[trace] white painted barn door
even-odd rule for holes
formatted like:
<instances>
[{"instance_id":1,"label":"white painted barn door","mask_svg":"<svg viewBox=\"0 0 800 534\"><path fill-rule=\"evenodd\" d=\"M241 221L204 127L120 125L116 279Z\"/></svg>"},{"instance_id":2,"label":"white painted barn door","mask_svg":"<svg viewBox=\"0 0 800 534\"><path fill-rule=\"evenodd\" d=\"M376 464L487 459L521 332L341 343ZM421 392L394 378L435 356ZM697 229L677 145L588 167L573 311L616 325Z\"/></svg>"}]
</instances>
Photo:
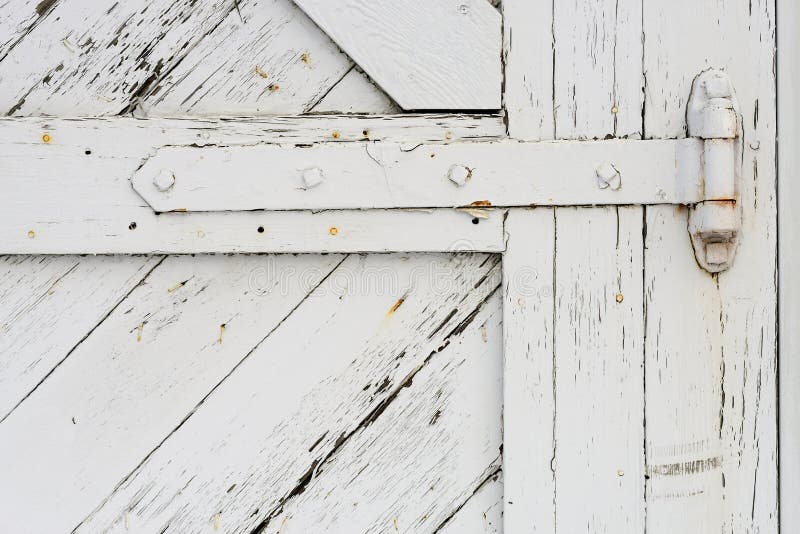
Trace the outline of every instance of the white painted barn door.
<instances>
[{"instance_id":1,"label":"white painted barn door","mask_svg":"<svg viewBox=\"0 0 800 534\"><path fill-rule=\"evenodd\" d=\"M0 532L269 533L777 533L775 117L775 5L771 0L649 2L645 0L330 2L314 0L224 0L96 2L86 0L10 1L0 7L0 125L0 287ZM681 173L668 167L696 147L686 132L686 109L694 77L711 67L725 70L734 86L741 112L740 243L730 270L712 276L697 264L687 229L688 205L703 200L663 185ZM297 181L265 197L257 185L262 161L265 181L283 153ZM161 211L130 181L152 166L159 172L145 183L174 204ZM174 154L194 180L205 172L210 181L181 190L182 170L158 174ZM597 183L600 162L622 170L619 184ZM450 158L479 157L481 165L451 165ZM326 167L342 150L337 175ZM436 184L427 186L427 169L436 166Z\"/></svg>"}]
</instances>

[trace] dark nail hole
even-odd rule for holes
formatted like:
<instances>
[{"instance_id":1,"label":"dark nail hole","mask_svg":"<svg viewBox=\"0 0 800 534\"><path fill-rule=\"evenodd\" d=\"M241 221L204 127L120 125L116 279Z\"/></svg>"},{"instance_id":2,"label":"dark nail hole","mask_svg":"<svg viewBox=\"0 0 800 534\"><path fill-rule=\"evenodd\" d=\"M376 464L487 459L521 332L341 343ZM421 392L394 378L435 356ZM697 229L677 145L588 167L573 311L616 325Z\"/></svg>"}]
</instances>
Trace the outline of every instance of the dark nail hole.
<instances>
[{"instance_id":1,"label":"dark nail hole","mask_svg":"<svg viewBox=\"0 0 800 534\"><path fill-rule=\"evenodd\" d=\"M86 149L85 152L86 155L91 155L92 151L90 149Z\"/></svg>"},{"instance_id":2,"label":"dark nail hole","mask_svg":"<svg viewBox=\"0 0 800 534\"><path fill-rule=\"evenodd\" d=\"M262 226L260 226L257 228L257 232L260 233L264 233L264 227Z\"/></svg>"},{"instance_id":3,"label":"dark nail hole","mask_svg":"<svg viewBox=\"0 0 800 534\"><path fill-rule=\"evenodd\" d=\"M472 221L472 223L477 225L478 223L479 225L479 219L477 218L473 218Z\"/></svg>"},{"instance_id":4,"label":"dark nail hole","mask_svg":"<svg viewBox=\"0 0 800 534\"><path fill-rule=\"evenodd\" d=\"M131 222L128 227L130 231L131 230L135 230L137 227L137 223L134 221L135 222Z\"/></svg>"}]
</instances>

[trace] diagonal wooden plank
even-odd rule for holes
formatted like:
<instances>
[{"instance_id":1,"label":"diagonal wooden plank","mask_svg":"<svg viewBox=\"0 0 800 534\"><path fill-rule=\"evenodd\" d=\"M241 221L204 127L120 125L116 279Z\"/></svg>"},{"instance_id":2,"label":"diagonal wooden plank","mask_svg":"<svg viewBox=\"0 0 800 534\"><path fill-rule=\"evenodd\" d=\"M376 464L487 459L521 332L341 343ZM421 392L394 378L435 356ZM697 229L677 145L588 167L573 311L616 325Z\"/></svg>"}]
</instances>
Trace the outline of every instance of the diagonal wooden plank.
<instances>
[{"instance_id":1,"label":"diagonal wooden plank","mask_svg":"<svg viewBox=\"0 0 800 534\"><path fill-rule=\"evenodd\" d=\"M236 10L230 11L221 23L186 54L172 69L137 93L135 113L142 116L207 116L285 114L298 114L307 111L351 69L353 62L290 0L240 0Z\"/></svg>"},{"instance_id":2,"label":"diagonal wooden plank","mask_svg":"<svg viewBox=\"0 0 800 534\"><path fill-rule=\"evenodd\" d=\"M341 256L326 256L239 256L169 257L108 316L44 382L0 426L0 445L4 482L0 487L0 511L7 519L6 529L17 532L64 532L74 527L129 472L267 335L286 317L341 260ZM287 278L293 268L299 273Z\"/></svg>"},{"instance_id":3,"label":"diagonal wooden plank","mask_svg":"<svg viewBox=\"0 0 800 534\"><path fill-rule=\"evenodd\" d=\"M1 0L0 5L0 62L13 47L17 45L34 26L50 11L57 0Z\"/></svg>"},{"instance_id":4,"label":"diagonal wooden plank","mask_svg":"<svg viewBox=\"0 0 800 534\"><path fill-rule=\"evenodd\" d=\"M319 100L309 111L313 113L354 113L377 114L393 114L403 111L357 67L353 67L350 71Z\"/></svg>"},{"instance_id":5,"label":"diagonal wooden plank","mask_svg":"<svg viewBox=\"0 0 800 534\"><path fill-rule=\"evenodd\" d=\"M170 0L117 2L101 9L92 0L69 0L56 3L45 17L35 23L0 63L0 113L14 115L37 115L86 116L113 115L133 109L143 98L143 111L161 115L291 113L304 111L333 85L351 67L351 61L288 0L243 0L237 5L229 0Z\"/></svg>"},{"instance_id":6,"label":"diagonal wooden plank","mask_svg":"<svg viewBox=\"0 0 800 534\"><path fill-rule=\"evenodd\" d=\"M0 369L0 421L52 371L62 360L150 271L162 259L158 257L112 257L106 256L86 257L64 256L5 256L0 259Z\"/></svg>"},{"instance_id":7,"label":"diagonal wooden plank","mask_svg":"<svg viewBox=\"0 0 800 534\"><path fill-rule=\"evenodd\" d=\"M499 285L499 259L490 255L449 255L351 256L271 335L155 450L104 500L91 503L99 507L77 528L77 533L112 532L192 532L210 529L216 518L227 532L250 533L268 517L277 517L282 504L304 491L318 466L347 443L349 436L377 421L434 354L474 319L476 309ZM119 458L101 460L119 473ZM118 393L111 393L108 401L124 402ZM47 493L47 501L57 494Z\"/></svg>"},{"instance_id":8,"label":"diagonal wooden plank","mask_svg":"<svg viewBox=\"0 0 800 534\"><path fill-rule=\"evenodd\" d=\"M285 503L279 512L258 534L303 534L309 532L369 532L392 531L413 533L436 532L490 478L496 475L500 466L501 437L502 377L501 295L496 291L480 308L462 332L449 338L449 344L422 367L377 418L355 432L334 455L316 467L313 476L302 493ZM478 532L485 523L474 516L465 532Z\"/></svg>"},{"instance_id":9,"label":"diagonal wooden plank","mask_svg":"<svg viewBox=\"0 0 800 534\"><path fill-rule=\"evenodd\" d=\"M446 109L500 109L501 73L501 15L485 0L447 0L441 1L413 0L400 3L390 0L342 0L335 2L327 0L294 0L298 5L377 83L405 110Z\"/></svg>"},{"instance_id":10,"label":"diagonal wooden plank","mask_svg":"<svg viewBox=\"0 0 800 534\"><path fill-rule=\"evenodd\" d=\"M435 532L439 534L503 534L503 475L500 471L488 478L452 517Z\"/></svg>"},{"instance_id":11,"label":"diagonal wooden plank","mask_svg":"<svg viewBox=\"0 0 800 534\"><path fill-rule=\"evenodd\" d=\"M645 531L644 370L644 336L642 292L643 252L642 230L643 216L641 207L613 208L557 208L556 216L555 386L556 390L555 447L556 526L559 532L606 532L638 534Z\"/></svg>"}]
</instances>

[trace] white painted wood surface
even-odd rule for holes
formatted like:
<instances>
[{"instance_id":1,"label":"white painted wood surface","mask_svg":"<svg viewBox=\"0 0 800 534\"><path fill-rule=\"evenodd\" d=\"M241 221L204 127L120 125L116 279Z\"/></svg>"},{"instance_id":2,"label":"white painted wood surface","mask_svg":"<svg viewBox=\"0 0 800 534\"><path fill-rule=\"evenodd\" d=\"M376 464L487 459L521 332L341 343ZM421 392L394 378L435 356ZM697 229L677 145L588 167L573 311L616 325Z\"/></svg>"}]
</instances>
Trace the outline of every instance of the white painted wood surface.
<instances>
[{"instance_id":1,"label":"white painted wood surface","mask_svg":"<svg viewBox=\"0 0 800 534\"><path fill-rule=\"evenodd\" d=\"M556 209L554 355L555 420L553 465L555 470L555 525L558 532L645 532L644 449L645 419L642 292L643 252L641 206L598 209L562 208ZM585 505L600 500L602 505Z\"/></svg>"},{"instance_id":2,"label":"white painted wood surface","mask_svg":"<svg viewBox=\"0 0 800 534\"><path fill-rule=\"evenodd\" d=\"M781 0L776 3L780 16L778 23L778 104L781 111L778 122L779 151L778 155L779 263L779 379L780 495L785 504L780 507L780 525L784 532L800 531L800 507L790 505L800 500L800 404L800 346L796 326L800 320L800 285L794 274L799 263L800 235L796 230L800 225L795 207L800 199L800 190L795 179L800 145L800 108L796 101L796 89L800 83L800 71L798 65L800 10L795 2Z\"/></svg>"},{"instance_id":3,"label":"white painted wood surface","mask_svg":"<svg viewBox=\"0 0 800 534\"><path fill-rule=\"evenodd\" d=\"M464 451L440 450L444 457L463 454L464 466L479 467L469 459L486 458L484 477L474 475L475 486L451 487L454 496L477 490L499 455L499 401L483 402L499 392L498 338L499 300L499 257L469 254L433 256L324 256L169 257L69 358L0 425L0 448L7 452L4 474L2 508L15 532L64 531L81 523L77 532L96 532L112 526L117 529L193 531L211 527L217 514L228 532L248 532L297 498L315 472L323 474L350 440L356 440L390 410L422 411L427 426L438 408L421 400L439 389L424 387L424 376L442 380L436 369L463 369L468 392L485 391L473 400L483 407L477 412L446 403L446 390L441 394L443 424L452 425L470 445L449 444ZM471 352L466 364L457 340L469 325L485 351ZM458 507L434 500L440 520ZM446 462L433 469L448 477L459 472ZM426 485L410 489L430 504ZM389 274L391 284L375 285L376 273ZM423 505L411 516L418 517L431 507ZM487 440L471 438L480 427ZM403 425L389 424L402 433Z\"/></svg>"},{"instance_id":4,"label":"white painted wood surface","mask_svg":"<svg viewBox=\"0 0 800 534\"><path fill-rule=\"evenodd\" d=\"M362 72L354 66L322 99L318 101L310 111L314 113L375 114L381 115L402 113L401 109Z\"/></svg>"},{"instance_id":5,"label":"white painted wood surface","mask_svg":"<svg viewBox=\"0 0 800 534\"><path fill-rule=\"evenodd\" d=\"M445 0L438 2L411 0L401 3L388 0L343 0L336 2L321 0L294 0L298 5L376 82L405 110L447 109L456 110L499 109L501 102L501 36L502 21L499 12L484 0Z\"/></svg>"},{"instance_id":6,"label":"white painted wood surface","mask_svg":"<svg viewBox=\"0 0 800 534\"><path fill-rule=\"evenodd\" d=\"M577 143L520 143L512 141L477 143L404 145L395 143L323 143L312 146L276 145L241 147L162 147L135 171L131 179L132 186L156 212L186 211L190 212L263 210L459 207L472 205L519 206L545 205L695 203L702 199L702 142L696 138L679 141L634 141L618 140ZM16 210L29 211L23 200L44 197L53 186L45 181L33 181L9 174L14 184ZM601 183L597 171L607 165L618 174L617 182ZM166 189L157 179L164 174L171 185ZM461 182L454 181L454 173L460 171L466 176Z\"/></svg>"},{"instance_id":7,"label":"white painted wood surface","mask_svg":"<svg viewBox=\"0 0 800 534\"><path fill-rule=\"evenodd\" d=\"M733 268L716 279L721 306L720 314L704 313L708 332L720 330L724 373L720 384L712 383L704 387L722 391L719 398L721 424L723 493L721 526L712 527L723 532L776 532L778 528L776 400L776 297L775 116L775 2L769 1L721 3L710 1L684 1L647 6L644 13L646 91L645 134L649 139L682 136L685 104L692 79L700 70L713 66L726 69L732 80L742 111L744 134L741 184L742 238ZM708 300L692 295L686 306L702 307ZM685 306L668 311L677 317L685 313ZM674 215L672 225L682 223L683 216ZM706 349L697 346L698 353L707 354Z\"/></svg>"},{"instance_id":8,"label":"white painted wood surface","mask_svg":"<svg viewBox=\"0 0 800 534\"><path fill-rule=\"evenodd\" d=\"M508 247L503 259L504 395L504 442L503 459L504 481L504 532L552 533L556 531L555 518L555 422L556 412L554 343L555 300L554 289L555 221L552 207L530 210L511 210L506 225Z\"/></svg>"}]
</instances>

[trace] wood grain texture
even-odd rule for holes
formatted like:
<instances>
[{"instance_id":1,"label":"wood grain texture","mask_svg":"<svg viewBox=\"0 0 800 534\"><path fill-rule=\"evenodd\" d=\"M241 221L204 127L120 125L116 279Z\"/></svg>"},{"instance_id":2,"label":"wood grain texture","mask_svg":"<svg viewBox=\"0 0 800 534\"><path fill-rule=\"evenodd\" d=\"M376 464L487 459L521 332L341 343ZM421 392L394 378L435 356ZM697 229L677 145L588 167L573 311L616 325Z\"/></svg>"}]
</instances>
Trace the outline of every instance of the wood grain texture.
<instances>
[{"instance_id":1,"label":"wood grain texture","mask_svg":"<svg viewBox=\"0 0 800 534\"><path fill-rule=\"evenodd\" d=\"M503 460L504 482L504 527L506 532L530 532L546 534L556 533L555 516L556 491L554 458L556 453L555 433L556 403L554 356L555 335L554 328L554 283L555 225L554 210L549 207L531 210L518 209L510 211L506 222L507 250L503 258L504 314L504 455Z\"/></svg>"},{"instance_id":2,"label":"wood grain texture","mask_svg":"<svg viewBox=\"0 0 800 534\"><path fill-rule=\"evenodd\" d=\"M524 0L503 0L502 5L504 20L503 55L505 63L504 106L507 116L509 137L526 140L545 140L555 138L554 103L554 65L553 3Z\"/></svg>"},{"instance_id":3,"label":"wood grain texture","mask_svg":"<svg viewBox=\"0 0 800 534\"><path fill-rule=\"evenodd\" d=\"M336 2L321 0L294 0L298 5L377 83L405 110L448 109L499 109L501 101L501 16L487 1L479 0L430 2L423 0L413 0L399 3L388 0L343 0Z\"/></svg>"},{"instance_id":4,"label":"wood grain texture","mask_svg":"<svg viewBox=\"0 0 800 534\"><path fill-rule=\"evenodd\" d=\"M498 206L694 203L702 199L702 143L697 138L678 141L639 141L615 140L578 143L521 143L514 141L449 144L419 144L408 150L404 144L374 142L317 144L313 146L275 145L240 147L162 147L131 176L131 185L156 212L186 211L190 212L219 211L322 209L421 208L493 205ZM24 197L36 199L45 196L41 190L52 187L45 179L22 179L12 176L22 210ZM620 185L600 187L597 169L612 160L614 169L620 176ZM174 184L166 191L160 189L157 178L166 172ZM458 169L466 175L460 186L452 177Z\"/></svg>"},{"instance_id":5,"label":"wood grain texture","mask_svg":"<svg viewBox=\"0 0 800 534\"><path fill-rule=\"evenodd\" d=\"M283 522L282 511L313 491L317 479L326 480L325 471L357 452L351 445L374 433L382 418L391 413L425 414L425 425L435 416L435 406L414 401L439 389L417 388L441 361L455 373L460 359L450 360L444 347L453 344L471 323L480 335L480 322L474 322L482 305L496 317L498 301L489 299L500 283L499 258L484 255L394 256L351 256L306 297L305 301L273 331L258 329L264 337L237 368L197 406L175 407L184 414L156 441L143 448L144 438L136 437L136 452L128 439L124 449L140 459L132 465L122 466L118 446L113 467L96 458L97 469L106 469L104 479L120 481L92 500L85 489L73 509L41 519L49 524L71 524L73 518L94 511L77 527L76 532L125 531L126 527L142 532L200 532L209 530L217 520L227 532L249 532ZM475 458L492 449L490 458L498 455L498 421L489 417L498 408L488 401L472 421L487 440L479 439L463 449L464 458ZM138 414L144 413L142 402L110 387L104 398L118 407L113 418L120 426L129 415L120 407L136 404ZM168 393L185 398L196 386L185 375ZM232 326L220 348L255 329ZM482 349L471 353L490 369L500 364ZM176 375L171 369L161 379L155 371L146 376L154 386ZM375 275L389 272L391 284L375 285ZM199 364L187 371L200 380L207 375ZM423 472L397 470L397 477L416 476ZM141 366L137 359L125 358L126 366ZM161 411L156 415L160 422L172 418ZM474 484L447 491L472 491ZM157 430L150 421L147 435L154 436ZM62 483L72 487L77 482L67 476ZM118 431L106 439L126 439ZM359 467L349 475L356 485ZM44 496L46 501L62 493L52 492ZM403 434L403 426L393 424L396 433ZM409 515L421 517L424 506ZM381 526L392 528L391 516ZM156 337L163 349L165 334ZM69 500L78 500L76 493L68 492ZM440 515L438 508L431 511L432 518ZM200 316L208 311L194 306ZM499 383L489 380L481 388ZM36 427L28 416L26 426ZM33 402L19 410L29 411ZM45 389L37 394L44 401ZM52 417L43 411L37 417ZM104 405L95 398L93 406Z\"/></svg>"},{"instance_id":6,"label":"wood grain texture","mask_svg":"<svg viewBox=\"0 0 800 534\"><path fill-rule=\"evenodd\" d=\"M740 189L742 216L741 243L732 269L719 276L717 283L721 305L720 316L708 316L709 328L721 328L724 368L721 403L722 470L725 478L722 526L715 529L725 532L752 532L773 533L777 531L776 354L775 350L776 298L776 248L775 71L775 3L767 0L726 2L724 6L711 0L646 6L644 13L647 100L645 118L647 138L683 136L683 112L692 79L701 70L712 66L724 68L730 76L741 107L744 133Z\"/></svg>"},{"instance_id":7,"label":"wood grain texture","mask_svg":"<svg viewBox=\"0 0 800 534\"><path fill-rule=\"evenodd\" d=\"M396 114L401 112L400 108L358 68L354 67L314 105L309 112L316 113L339 113L350 114L354 113L367 114Z\"/></svg>"},{"instance_id":8,"label":"wood grain texture","mask_svg":"<svg viewBox=\"0 0 800 534\"><path fill-rule=\"evenodd\" d=\"M260 256L217 257L169 257L140 284L0 426L0 448L4 451L3 470L6 482L0 489L3 513L8 517L8 528L18 532L64 532L74 527L190 413L307 295L343 259L336 256L275 257L268 260ZM300 270L296 276L280 277L288 267Z\"/></svg>"},{"instance_id":9,"label":"wood grain texture","mask_svg":"<svg viewBox=\"0 0 800 534\"><path fill-rule=\"evenodd\" d=\"M720 530L723 518L723 445L721 441L720 413L723 396L723 351L727 354L731 349L724 346L721 323L721 298L714 278L693 263L694 253L685 229L686 208L647 207L647 229L645 259L646 327L645 367L646 371L647 469L647 531L654 533L685 531L707 532Z\"/></svg>"},{"instance_id":10,"label":"wood grain texture","mask_svg":"<svg viewBox=\"0 0 800 534\"><path fill-rule=\"evenodd\" d=\"M27 0L3 0L0 4L0 62L13 47L17 45L20 41L41 19L52 7L55 1Z\"/></svg>"},{"instance_id":11,"label":"wood grain texture","mask_svg":"<svg viewBox=\"0 0 800 534\"><path fill-rule=\"evenodd\" d=\"M172 69L163 71L163 75L137 94L135 113L140 116L232 116L275 114L301 114L312 108L352 67L351 60L289 0L241 0L211 32L190 49Z\"/></svg>"},{"instance_id":12,"label":"wood grain texture","mask_svg":"<svg viewBox=\"0 0 800 534\"><path fill-rule=\"evenodd\" d=\"M304 534L310 532L348 533L357 532L438 532L492 478L496 478L501 463L502 361L501 325L502 319L501 295L496 291L480 309L461 334L431 358L374 423L360 429L327 461L319 465L303 493L283 504L282 511L259 533L264 534ZM465 532L484 532L490 523L474 515L464 515Z\"/></svg>"},{"instance_id":13,"label":"wood grain texture","mask_svg":"<svg viewBox=\"0 0 800 534\"><path fill-rule=\"evenodd\" d=\"M644 376L643 346L644 336L642 292L643 248L641 207L556 209L555 278L555 419L555 520L557 532L593 532L640 533L645 531Z\"/></svg>"},{"instance_id":14,"label":"wood grain texture","mask_svg":"<svg viewBox=\"0 0 800 534\"><path fill-rule=\"evenodd\" d=\"M122 299L141 282L161 258L150 257L6 256L0 258L0 374L0 420L2 420L67 356Z\"/></svg>"},{"instance_id":15,"label":"wood grain texture","mask_svg":"<svg viewBox=\"0 0 800 534\"><path fill-rule=\"evenodd\" d=\"M641 138L643 73L642 66L642 0L605 0L597 2L586 2L579 0L553 1L553 22L555 63L553 86L556 137L560 139L595 139L607 136Z\"/></svg>"},{"instance_id":16,"label":"wood grain texture","mask_svg":"<svg viewBox=\"0 0 800 534\"><path fill-rule=\"evenodd\" d=\"M0 110L9 115L51 115L84 116L114 115L132 110L144 115L216 115L274 113L299 113L307 110L340 79L352 64L321 31L288 0L256 0L233 2L219 0L146 2L142 0L116 3L102 8L87 0L70 0L19 19L2 21L20 35L0 58ZM22 6L9 6L30 14L29 2Z\"/></svg>"},{"instance_id":17,"label":"wood grain texture","mask_svg":"<svg viewBox=\"0 0 800 534\"><path fill-rule=\"evenodd\" d=\"M438 530L439 534L503 534L503 494L504 488L502 472L498 472L487 479L455 514Z\"/></svg>"}]
</instances>

